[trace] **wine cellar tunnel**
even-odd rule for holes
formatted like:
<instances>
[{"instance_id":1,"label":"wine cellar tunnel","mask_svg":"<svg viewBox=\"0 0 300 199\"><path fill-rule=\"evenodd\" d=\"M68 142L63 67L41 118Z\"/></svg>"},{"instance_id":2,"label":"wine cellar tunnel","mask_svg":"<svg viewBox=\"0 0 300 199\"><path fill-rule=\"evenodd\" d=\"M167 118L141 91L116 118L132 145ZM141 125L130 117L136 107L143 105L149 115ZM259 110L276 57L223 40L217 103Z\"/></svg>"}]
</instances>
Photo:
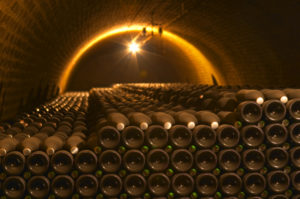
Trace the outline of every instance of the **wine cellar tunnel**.
<instances>
[{"instance_id":1,"label":"wine cellar tunnel","mask_svg":"<svg viewBox=\"0 0 300 199\"><path fill-rule=\"evenodd\" d=\"M1 74L0 90L1 118L7 119L13 117L19 108L29 106L39 93L56 93L60 86L59 83L65 68L81 47L98 35L117 28L126 26L159 24L165 30L175 34L187 41L200 51L222 76L225 84L242 84L289 87L297 85L299 66L299 27L296 23L299 19L299 1L284 2L279 0L271 2L253 1L233 1L225 2L204 0L148 1L84 1L13 1L0 1L1 37ZM98 63L97 80L109 75L101 72L101 68L109 67L109 62L104 66ZM191 69L189 78L178 78L178 81L195 82L194 74ZM154 82L166 82L161 75L162 79L154 79ZM159 46L165 41L157 41ZM204 79L212 79L205 74ZM158 49L158 54L163 49ZM188 65L186 62L180 65ZM97 44L101 46L101 42Z\"/></svg>"},{"instance_id":2,"label":"wine cellar tunnel","mask_svg":"<svg viewBox=\"0 0 300 199\"><path fill-rule=\"evenodd\" d=\"M85 145L74 149L66 143L61 147L71 159L83 149L91 150L86 144L99 129L110 122L110 113L121 112L129 121L112 127L117 131L109 130L115 133L136 125L131 112L137 112L147 116L152 122L139 124L137 128L144 133L157 122L153 113L162 112L172 116L174 123L163 126L172 135L171 126L181 125L189 129L196 129L203 123L202 111L208 111L208 118L218 118L216 122L209 123L214 131L219 132L219 125L230 125L239 132L239 144L246 142L242 137L242 129L246 126L254 126L264 132L271 131L269 125L281 125L288 131L297 130L300 119L300 85L299 81L300 67L300 0L275 0L271 1L251 0L107 0L0 0L0 197L5 194L7 198L21 198L26 195L35 198L46 198L32 195L28 189L21 195L14 196L1 190L9 176L14 176L3 166L8 153L18 151L23 143L13 137L19 133L27 134L35 129L40 133L48 124L57 131L69 131L66 123L71 123L72 131L83 128ZM221 175L225 179L228 172L236 174L241 177L228 176L228 179L245 179L255 172L255 178L264 179L269 195L262 191L258 194L251 189L243 188L233 194L223 189L220 184L213 194L214 198L236 197L240 199L257 196L264 198L280 195L292 199L291 191L300 198L300 187L292 187L297 174L285 175L286 167L273 165L267 161L269 172L257 174L258 170L251 170L246 165L248 174L239 174L239 167L233 172L224 165L220 167L221 173L217 175L211 170L208 177L221 183ZM265 145L285 157L287 152L295 155L300 141L291 136L283 144L266 138ZM290 187L280 191L270 185L268 175L273 172L290 180ZM117 198L136 197L150 198L167 195L150 192L135 195L122 185L119 192L122 196L114 194ZM203 195L211 196L196 188L185 194L170 190L166 198L189 197L194 199ZM222 156L224 151L240 160L246 150L227 146L221 143L221 152L216 151L217 157ZM172 154L178 150L194 150L190 148L172 145L175 141L170 138L164 151L170 154L167 147L172 146ZM47 144L42 141L39 150L53 158L60 150L44 149ZM258 151L268 158L273 150L264 149L262 153L259 145L251 146L246 143L245 148ZM148 143L135 151L137 156L148 153ZM20 142L13 148L5 145L5 139L14 139ZM179 116L184 111L183 117L197 119L184 125ZM166 173L166 179L175 190L176 185L167 179L175 179L174 174ZM94 197L97 195L85 195L77 190L76 197ZM277 116L281 110L286 116L275 120L269 118ZM196 150L190 153L196 154L198 149L208 148L194 143ZM189 174L184 177L187 181L199 179ZM23 149L22 158L27 161L29 152ZM50 190L50 197L65 198ZM118 151L115 157L125 158L123 152ZM243 118L242 111L253 116L247 119ZM129 169L121 183L125 184L124 178L135 171ZM291 162L291 169L300 168L295 162ZM170 164L176 175L181 170ZM42 115L49 112L58 120ZM103 191L98 198L111 196ZM110 173L102 164L103 174ZM277 105L271 106L270 100L276 100ZM118 179L122 175L118 174L109 178ZM251 121L259 114L260 120ZM102 149L115 149L102 145ZM72 122L76 123L81 127L75 128ZM27 165L22 174L27 175ZM290 148L285 149L287 141ZM247 104L251 108L243 109ZM3 172L7 176L2 179ZM177 153L188 154L182 151ZM220 142L221 138L215 138Z\"/></svg>"}]
</instances>

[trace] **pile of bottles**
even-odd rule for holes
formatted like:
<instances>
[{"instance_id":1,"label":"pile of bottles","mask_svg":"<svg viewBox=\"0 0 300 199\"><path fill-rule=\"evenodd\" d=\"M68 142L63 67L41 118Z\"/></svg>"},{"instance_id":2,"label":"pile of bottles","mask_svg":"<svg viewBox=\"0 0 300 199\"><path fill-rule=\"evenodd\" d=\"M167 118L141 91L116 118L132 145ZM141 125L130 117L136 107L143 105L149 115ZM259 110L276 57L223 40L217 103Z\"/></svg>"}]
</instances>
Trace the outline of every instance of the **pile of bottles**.
<instances>
[{"instance_id":1,"label":"pile of bottles","mask_svg":"<svg viewBox=\"0 0 300 199\"><path fill-rule=\"evenodd\" d=\"M300 198L300 89L275 89L241 88L237 86L216 86L170 83L172 84L117 84L110 88L94 88L88 92L69 92L46 104L38 107L30 113L22 114L11 124L3 123L0 129L0 155L1 159L0 176L1 196L8 198L133 198L158 198L162 199L189 198L221 198L254 199L267 198L278 199L291 198L295 199Z\"/></svg>"}]
</instances>

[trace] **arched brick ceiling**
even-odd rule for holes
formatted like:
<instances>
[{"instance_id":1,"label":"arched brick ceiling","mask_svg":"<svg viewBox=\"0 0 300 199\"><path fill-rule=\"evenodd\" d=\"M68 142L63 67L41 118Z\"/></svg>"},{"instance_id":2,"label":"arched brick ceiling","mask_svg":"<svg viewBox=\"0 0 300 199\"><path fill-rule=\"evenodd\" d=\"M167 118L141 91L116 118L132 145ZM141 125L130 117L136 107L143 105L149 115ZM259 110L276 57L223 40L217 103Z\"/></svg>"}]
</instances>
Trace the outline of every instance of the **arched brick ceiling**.
<instances>
[{"instance_id":1,"label":"arched brick ceiling","mask_svg":"<svg viewBox=\"0 0 300 199\"><path fill-rule=\"evenodd\" d=\"M155 23L160 24L169 31L175 33L192 43L204 53L224 75L229 84L258 84L268 86L282 86L299 85L298 77L300 58L299 54L300 34L300 5L299 0L270 0L265 1L257 0L231 0L227 1L211 0L85 0L1 0L0 5L0 111L2 119L11 118L20 108L30 106L31 102L38 103L46 97L37 97L41 90L49 95L55 91L55 87L62 73L64 67L72 57L80 45L102 32L120 25L151 24L151 17Z\"/></svg>"}]
</instances>

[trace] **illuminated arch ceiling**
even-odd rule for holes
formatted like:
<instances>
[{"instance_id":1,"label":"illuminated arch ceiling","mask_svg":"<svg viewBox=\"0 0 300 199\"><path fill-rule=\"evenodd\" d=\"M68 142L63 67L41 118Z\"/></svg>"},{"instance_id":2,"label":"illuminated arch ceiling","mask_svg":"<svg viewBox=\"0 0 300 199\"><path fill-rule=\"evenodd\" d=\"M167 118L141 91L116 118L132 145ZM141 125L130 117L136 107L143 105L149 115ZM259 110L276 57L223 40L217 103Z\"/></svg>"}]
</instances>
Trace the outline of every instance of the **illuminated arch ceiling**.
<instances>
[{"instance_id":1,"label":"illuminated arch ceiling","mask_svg":"<svg viewBox=\"0 0 300 199\"><path fill-rule=\"evenodd\" d=\"M202 52L223 76L225 81L230 84L255 84L269 86L288 86L298 84L299 69L300 33L299 25L300 16L298 0L283 1L279 0L272 1L250 0L241 1L237 0L224 1L214 0L100 0L78 1L45 0L41 1L33 0L1 0L0 5L0 118L10 118L15 115L19 107L30 107L32 100L39 103L38 93L53 93L63 74L63 70L75 53L79 46L96 37L98 33L122 25L145 24L150 25L152 21L163 26L166 30L182 37Z\"/></svg>"},{"instance_id":2,"label":"illuminated arch ceiling","mask_svg":"<svg viewBox=\"0 0 300 199\"><path fill-rule=\"evenodd\" d=\"M217 82L224 85L225 82L222 76L215 68L210 62L197 48L187 41L173 33L164 30L163 35L166 39L174 43L177 47L181 49L185 55L189 58L198 76L199 83L206 84L213 84L211 77L213 74L216 78ZM60 88L64 91L65 89L71 74L76 64L83 55L87 51L99 42L113 35L114 35L126 32L137 31L141 31L146 26L133 26L127 27L123 27L115 28L109 31L100 34L91 40L85 43L75 54L65 68L59 82ZM149 32L153 31L156 35L158 32L157 28L148 27L145 29Z\"/></svg>"}]
</instances>

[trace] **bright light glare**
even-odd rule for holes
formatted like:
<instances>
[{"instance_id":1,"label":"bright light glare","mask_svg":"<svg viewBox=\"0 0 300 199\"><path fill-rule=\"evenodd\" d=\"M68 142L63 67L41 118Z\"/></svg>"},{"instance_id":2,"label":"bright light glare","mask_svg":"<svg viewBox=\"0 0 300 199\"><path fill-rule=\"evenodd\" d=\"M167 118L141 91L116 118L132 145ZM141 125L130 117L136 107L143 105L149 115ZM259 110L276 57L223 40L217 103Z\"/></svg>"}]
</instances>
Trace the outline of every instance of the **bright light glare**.
<instances>
[{"instance_id":1,"label":"bright light glare","mask_svg":"<svg viewBox=\"0 0 300 199\"><path fill-rule=\"evenodd\" d=\"M139 45L134 42L132 42L129 46L129 51L133 53L135 53L139 51L140 50Z\"/></svg>"}]
</instances>

